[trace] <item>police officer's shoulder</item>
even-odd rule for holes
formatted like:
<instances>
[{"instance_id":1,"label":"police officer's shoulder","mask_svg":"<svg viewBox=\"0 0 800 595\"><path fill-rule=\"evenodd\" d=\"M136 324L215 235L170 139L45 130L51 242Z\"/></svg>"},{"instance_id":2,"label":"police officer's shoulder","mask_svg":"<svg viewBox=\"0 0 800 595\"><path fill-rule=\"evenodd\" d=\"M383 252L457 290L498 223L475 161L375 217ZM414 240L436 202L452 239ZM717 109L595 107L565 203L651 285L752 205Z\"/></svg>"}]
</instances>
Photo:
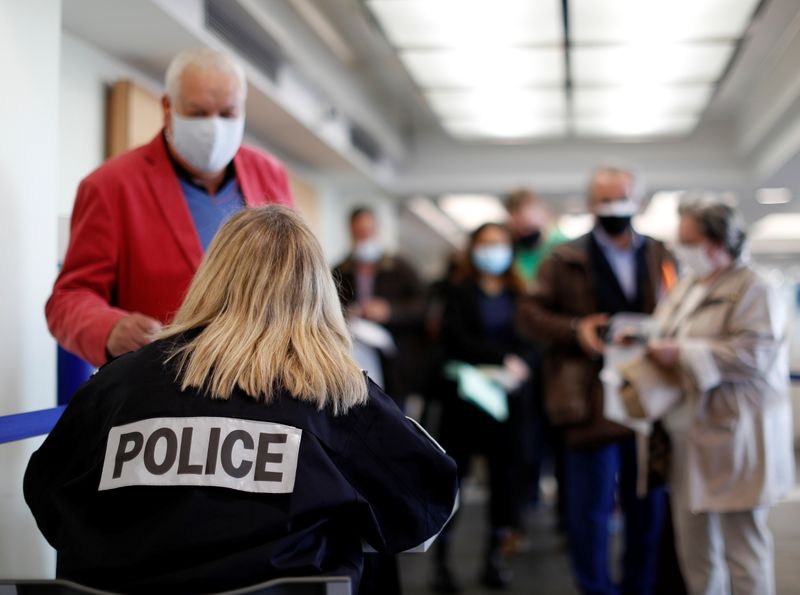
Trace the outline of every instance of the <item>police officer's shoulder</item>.
<instances>
[{"instance_id":1,"label":"police officer's shoulder","mask_svg":"<svg viewBox=\"0 0 800 595\"><path fill-rule=\"evenodd\" d=\"M121 381L133 382L156 375L163 374L163 370L167 357L167 351L172 344L170 339L165 339L154 342L135 351L123 354L110 360L100 367L91 378L97 382L110 382Z\"/></svg>"}]
</instances>

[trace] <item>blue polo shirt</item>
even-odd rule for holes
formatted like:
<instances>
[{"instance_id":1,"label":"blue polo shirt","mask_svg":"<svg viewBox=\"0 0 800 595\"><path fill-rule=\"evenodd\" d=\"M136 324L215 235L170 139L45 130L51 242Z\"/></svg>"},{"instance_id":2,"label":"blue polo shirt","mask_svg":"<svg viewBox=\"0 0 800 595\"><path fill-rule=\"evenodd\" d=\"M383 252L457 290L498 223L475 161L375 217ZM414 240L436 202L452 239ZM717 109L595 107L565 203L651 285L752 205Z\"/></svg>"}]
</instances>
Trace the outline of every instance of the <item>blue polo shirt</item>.
<instances>
[{"instance_id":1,"label":"blue polo shirt","mask_svg":"<svg viewBox=\"0 0 800 595\"><path fill-rule=\"evenodd\" d=\"M204 189L179 176L179 182L188 206L204 252L205 252L214 236L220 227L226 220L245 206L244 199L234 175L226 180L215 195L211 195Z\"/></svg>"},{"instance_id":2,"label":"blue polo shirt","mask_svg":"<svg viewBox=\"0 0 800 595\"><path fill-rule=\"evenodd\" d=\"M161 135L165 149L178 179L204 252L206 251L216 233L223 223L234 214L245 207L244 198L237 183L233 161L227 166L223 181L216 194L212 196L201 186L193 182L191 174L184 169L172 156L165 135Z\"/></svg>"}]
</instances>

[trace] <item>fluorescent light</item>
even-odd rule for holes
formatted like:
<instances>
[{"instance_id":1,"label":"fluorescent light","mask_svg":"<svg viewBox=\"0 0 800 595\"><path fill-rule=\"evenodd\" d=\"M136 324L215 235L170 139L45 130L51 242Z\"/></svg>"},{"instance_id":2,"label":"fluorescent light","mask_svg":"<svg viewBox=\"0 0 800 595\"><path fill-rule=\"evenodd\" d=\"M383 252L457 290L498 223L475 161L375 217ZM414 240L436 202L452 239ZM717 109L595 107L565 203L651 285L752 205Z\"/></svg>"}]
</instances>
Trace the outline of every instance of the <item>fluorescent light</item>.
<instances>
[{"instance_id":1,"label":"fluorescent light","mask_svg":"<svg viewBox=\"0 0 800 595\"><path fill-rule=\"evenodd\" d=\"M441 123L447 131L454 136L470 138L482 138L515 139L562 136L566 134L567 127L564 119L555 117L541 118L524 117L516 114L495 114L481 118L457 120L445 120Z\"/></svg>"},{"instance_id":2,"label":"fluorescent light","mask_svg":"<svg viewBox=\"0 0 800 595\"><path fill-rule=\"evenodd\" d=\"M563 40L560 3L555 0L540 1L520 0L369 0L365 3L378 20L392 44L398 47L447 47L479 44L483 46L502 45L560 44Z\"/></svg>"},{"instance_id":3,"label":"fluorescent light","mask_svg":"<svg viewBox=\"0 0 800 595\"><path fill-rule=\"evenodd\" d=\"M493 86L512 87L522 87L546 84L555 85L562 85L564 80L564 65L561 51L557 49L539 49L507 48L483 49L474 47L457 50L425 51L402 51L399 56L418 85L424 88L449 88L468 87L489 88Z\"/></svg>"},{"instance_id":4,"label":"fluorescent light","mask_svg":"<svg viewBox=\"0 0 800 595\"><path fill-rule=\"evenodd\" d=\"M675 241L679 221L678 208L681 199L684 195L684 191L661 191L655 193L648 204L647 208L640 214L634 217L634 225L637 231L641 233L669 243Z\"/></svg>"},{"instance_id":5,"label":"fluorescent light","mask_svg":"<svg viewBox=\"0 0 800 595\"><path fill-rule=\"evenodd\" d=\"M472 231L480 225L487 222L503 222L507 220L508 216L507 212L498 198L492 195L468 194L453 194L440 197L439 204L442 210L449 216L463 229L467 231Z\"/></svg>"},{"instance_id":6,"label":"fluorescent light","mask_svg":"<svg viewBox=\"0 0 800 595\"><path fill-rule=\"evenodd\" d=\"M756 191L756 200L761 204L767 205L784 204L788 203L793 199L792 191L787 188L761 188Z\"/></svg>"},{"instance_id":7,"label":"fluorescent light","mask_svg":"<svg viewBox=\"0 0 800 595\"><path fill-rule=\"evenodd\" d=\"M614 117L576 117L573 124L574 133L581 136L597 136L610 137L614 136L631 137L674 136L685 135L692 131L697 124L698 116L662 116L645 114L644 117L634 118L629 115L620 114Z\"/></svg>"},{"instance_id":8,"label":"fluorescent light","mask_svg":"<svg viewBox=\"0 0 800 595\"><path fill-rule=\"evenodd\" d=\"M733 39L741 37L750 21L759 0L569 0L569 13L571 36L574 43L640 41L663 42L690 40Z\"/></svg>"},{"instance_id":9,"label":"fluorescent light","mask_svg":"<svg viewBox=\"0 0 800 595\"><path fill-rule=\"evenodd\" d=\"M709 101L713 88L712 84L698 84L694 85L623 86L591 88L576 88L573 92L574 112L579 115L654 114L699 113Z\"/></svg>"},{"instance_id":10,"label":"fluorescent light","mask_svg":"<svg viewBox=\"0 0 800 595\"><path fill-rule=\"evenodd\" d=\"M800 249L800 213L774 213L766 216L754 223L749 233L749 249L754 254L796 254Z\"/></svg>"},{"instance_id":11,"label":"fluorescent light","mask_svg":"<svg viewBox=\"0 0 800 595\"><path fill-rule=\"evenodd\" d=\"M595 220L593 214L584 213L579 214L565 214L559 217L557 224L558 229L569 239L577 238L587 233L593 228Z\"/></svg>"},{"instance_id":12,"label":"fluorescent light","mask_svg":"<svg viewBox=\"0 0 800 595\"><path fill-rule=\"evenodd\" d=\"M466 119L483 118L492 114L519 114L524 118L532 115L545 116L564 116L566 109L566 100L564 92L560 89L544 90L522 89L515 88L507 89L494 88L490 90L477 89L473 90L441 90L427 91L425 95L434 112L442 119Z\"/></svg>"},{"instance_id":13,"label":"fluorescent light","mask_svg":"<svg viewBox=\"0 0 800 595\"><path fill-rule=\"evenodd\" d=\"M700 82L714 82L720 77L734 49L734 43L718 43L686 44L666 44L662 45L636 44L602 47L575 47L572 51L573 79L576 85L580 86L593 84L624 84L634 80L639 84L654 84Z\"/></svg>"}]
</instances>

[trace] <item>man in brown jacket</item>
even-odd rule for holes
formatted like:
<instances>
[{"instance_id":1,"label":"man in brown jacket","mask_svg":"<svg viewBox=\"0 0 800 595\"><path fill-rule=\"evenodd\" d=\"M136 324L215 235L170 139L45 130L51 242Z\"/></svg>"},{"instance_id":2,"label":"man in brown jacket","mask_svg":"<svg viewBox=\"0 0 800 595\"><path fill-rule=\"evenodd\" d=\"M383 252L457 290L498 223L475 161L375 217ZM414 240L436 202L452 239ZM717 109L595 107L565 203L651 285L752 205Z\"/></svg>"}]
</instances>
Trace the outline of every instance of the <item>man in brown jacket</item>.
<instances>
[{"instance_id":1,"label":"man in brown jacket","mask_svg":"<svg viewBox=\"0 0 800 595\"><path fill-rule=\"evenodd\" d=\"M634 177L630 171L614 168L600 168L593 173L589 187L588 207L597 222L590 233L554 249L541 265L531 297L520 310L521 330L547 345L544 364L545 404L552 423L563 426L566 445L565 479L567 495L567 525L573 569L580 589L586 594L653 593L659 541L667 503L662 489L654 488L644 499L636 496L636 456L632 432L603 418L603 394L599 375L603 360L603 333L611 315L620 312L651 313L664 289L665 271L673 271L669 254L660 242L636 233L630 223L637 206L633 199ZM609 523L617 503L625 513L622 585L613 585L608 565Z\"/></svg>"}]
</instances>

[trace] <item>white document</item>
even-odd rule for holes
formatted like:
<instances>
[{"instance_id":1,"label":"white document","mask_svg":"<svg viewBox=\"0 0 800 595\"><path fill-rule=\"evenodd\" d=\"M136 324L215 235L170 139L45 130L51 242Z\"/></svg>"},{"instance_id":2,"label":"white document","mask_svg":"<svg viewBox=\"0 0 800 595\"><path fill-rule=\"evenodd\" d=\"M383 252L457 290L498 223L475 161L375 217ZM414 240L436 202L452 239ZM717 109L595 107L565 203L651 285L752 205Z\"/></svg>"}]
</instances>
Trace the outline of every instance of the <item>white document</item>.
<instances>
[{"instance_id":1,"label":"white document","mask_svg":"<svg viewBox=\"0 0 800 595\"><path fill-rule=\"evenodd\" d=\"M357 317L351 317L348 321L348 325L353 339L365 345L379 350L387 356L393 356L396 352L396 345L392 336L383 326L368 320Z\"/></svg>"},{"instance_id":2,"label":"white document","mask_svg":"<svg viewBox=\"0 0 800 595\"><path fill-rule=\"evenodd\" d=\"M618 370L627 363L643 354L646 348L645 344L639 344L631 346L624 346L612 344L606 344L604 355L604 367L600 374L600 379L603 385L604 395L604 418L646 435L651 433L651 423L647 420L631 418L628 414L619 391L623 384L623 379Z\"/></svg>"}]
</instances>

